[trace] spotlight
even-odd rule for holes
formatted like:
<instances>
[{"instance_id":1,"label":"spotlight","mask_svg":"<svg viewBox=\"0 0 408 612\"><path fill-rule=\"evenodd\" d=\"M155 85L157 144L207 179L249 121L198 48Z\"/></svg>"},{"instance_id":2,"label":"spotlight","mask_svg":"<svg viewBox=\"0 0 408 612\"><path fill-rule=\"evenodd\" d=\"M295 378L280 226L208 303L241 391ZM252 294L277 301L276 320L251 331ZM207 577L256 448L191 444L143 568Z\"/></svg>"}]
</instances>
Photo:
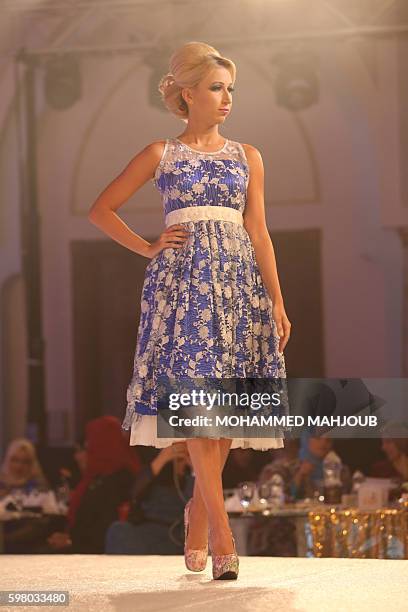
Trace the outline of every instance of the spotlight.
<instances>
[{"instance_id":1,"label":"spotlight","mask_svg":"<svg viewBox=\"0 0 408 612\"><path fill-rule=\"evenodd\" d=\"M49 60L46 65L45 79L44 86L47 103L55 110L64 110L72 106L81 98L82 90L80 68L78 59L71 55L63 55L58 57L54 57Z\"/></svg>"},{"instance_id":2,"label":"spotlight","mask_svg":"<svg viewBox=\"0 0 408 612\"><path fill-rule=\"evenodd\" d=\"M319 84L318 79L313 69L305 62L297 60L281 65L275 84L275 89L277 104L286 108L292 111L298 111L303 110L317 103L319 99Z\"/></svg>"}]
</instances>

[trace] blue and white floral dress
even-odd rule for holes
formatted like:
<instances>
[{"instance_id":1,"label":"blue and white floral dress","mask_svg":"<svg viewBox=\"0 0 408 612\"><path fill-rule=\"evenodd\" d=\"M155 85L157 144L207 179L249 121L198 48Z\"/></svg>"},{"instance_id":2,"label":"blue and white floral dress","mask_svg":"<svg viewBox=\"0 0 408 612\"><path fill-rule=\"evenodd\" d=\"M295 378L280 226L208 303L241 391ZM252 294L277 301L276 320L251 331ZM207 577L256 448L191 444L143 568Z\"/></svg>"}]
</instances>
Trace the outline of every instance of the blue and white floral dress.
<instances>
[{"instance_id":1,"label":"blue and white floral dress","mask_svg":"<svg viewBox=\"0 0 408 612\"><path fill-rule=\"evenodd\" d=\"M175 138L168 138L153 180L162 197L166 226L182 223L190 234L183 247L167 247L150 260L146 268L141 300L141 312L136 345L133 375L127 390L127 410L121 428L131 429L130 444L165 447L182 438L157 438L156 376L182 377L259 378L285 377L285 361L278 349L279 336L272 315L272 303L262 279L249 235L242 224L249 178L249 168L244 149L239 142L227 140L221 150L201 153ZM284 447L283 438L233 438L231 448L242 447L262 450Z\"/></svg>"}]
</instances>

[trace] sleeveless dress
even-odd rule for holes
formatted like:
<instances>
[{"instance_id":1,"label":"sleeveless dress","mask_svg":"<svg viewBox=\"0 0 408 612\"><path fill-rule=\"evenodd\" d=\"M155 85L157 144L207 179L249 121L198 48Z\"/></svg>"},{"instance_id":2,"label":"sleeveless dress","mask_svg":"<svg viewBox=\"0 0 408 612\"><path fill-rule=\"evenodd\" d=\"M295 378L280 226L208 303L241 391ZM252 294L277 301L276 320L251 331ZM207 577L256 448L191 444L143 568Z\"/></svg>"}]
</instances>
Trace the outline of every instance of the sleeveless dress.
<instances>
[{"instance_id":1,"label":"sleeveless dress","mask_svg":"<svg viewBox=\"0 0 408 612\"><path fill-rule=\"evenodd\" d=\"M258 378L286 377L284 355L278 351L279 336L272 315L272 302L261 277L250 238L242 223L249 179L249 168L244 149L239 142L227 140L222 148L214 152L199 152L174 137L166 140L162 156L152 181L161 194L166 226L181 224L191 233L182 247L166 247L152 258L146 267L141 299L141 313L137 337L132 378L127 390L127 408L121 429L131 430L130 445L145 445L163 448L184 438L157 438L157 399L156 378L160 374L165 376ZM282 437L254 438L232 438L231 448L241 447L262 450L284 447Z\"/></svg>"}]
</instances>

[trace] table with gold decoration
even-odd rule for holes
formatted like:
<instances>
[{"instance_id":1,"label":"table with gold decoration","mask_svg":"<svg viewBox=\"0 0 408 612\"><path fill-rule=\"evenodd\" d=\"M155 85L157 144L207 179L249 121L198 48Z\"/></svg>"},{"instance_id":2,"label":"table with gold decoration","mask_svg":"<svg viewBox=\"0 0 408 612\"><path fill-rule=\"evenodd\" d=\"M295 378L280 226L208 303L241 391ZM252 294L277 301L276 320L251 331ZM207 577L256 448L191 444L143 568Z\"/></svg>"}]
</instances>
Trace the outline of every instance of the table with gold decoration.
<instances>
[{"instance_id":1,"label":"table with gold decoration","mask_svg":"<svg viewBox=\"0 0 408 612\"><path fill-rule=\"evenodd\" d=\"M308 524L311 534L311 548L315 557L335 557L389 559L408 559L408 506L396 508L382 508L370 510L361 510L357 508L344 508L325 506L320 506L310 510L308 514Z\"/></svg>"},{"instance_id":2,"label":"table with gold decoration","mask_svg":"<svg viewBox=\"0 0 408 612\"><path fill-rule=\"evenodd\" d=\"M372 510L361 510L353 507L333 506L326 504L313 505L302 503L300 504L287 504L266 514L254 508L247 514L240 512L229 512L230 522L236 542L238 554L262 556L334 557L361 558L408 559L408 505L396 508L383 508Z\"/></svg>"}]
</instances>

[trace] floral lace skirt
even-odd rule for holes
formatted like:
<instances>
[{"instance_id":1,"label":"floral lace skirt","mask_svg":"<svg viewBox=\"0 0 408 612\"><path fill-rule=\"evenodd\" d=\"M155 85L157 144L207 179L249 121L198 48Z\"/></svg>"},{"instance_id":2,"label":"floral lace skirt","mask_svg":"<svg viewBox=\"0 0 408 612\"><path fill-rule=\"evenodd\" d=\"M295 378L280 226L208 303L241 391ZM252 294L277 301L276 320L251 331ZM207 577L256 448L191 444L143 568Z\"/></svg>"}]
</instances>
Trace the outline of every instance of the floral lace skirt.
<instances>
[{"instance_id":1,"label":"floral lace skirt","mask_svg":"<svg viewBox=\"0 0 408 612\"><path fill-rule=\"evenodd\" d=\"M249 235L243 225L223 220L206 219L182 223L191 234L182 248L164 248L147 264L141 299L141 312L133 368L133 375L127 390L127 410L121 428L131 430L130 445L150 445L159 448L167 446L181 438L157 438L157 377L161 375L172 377L270 378L286 376L284 356L278 350L279 337L272 314L273 305L262 279ZM284 447L282 438L234 438L231 448L237 447L263 449Z\"/></svg>"}]
</instances>

